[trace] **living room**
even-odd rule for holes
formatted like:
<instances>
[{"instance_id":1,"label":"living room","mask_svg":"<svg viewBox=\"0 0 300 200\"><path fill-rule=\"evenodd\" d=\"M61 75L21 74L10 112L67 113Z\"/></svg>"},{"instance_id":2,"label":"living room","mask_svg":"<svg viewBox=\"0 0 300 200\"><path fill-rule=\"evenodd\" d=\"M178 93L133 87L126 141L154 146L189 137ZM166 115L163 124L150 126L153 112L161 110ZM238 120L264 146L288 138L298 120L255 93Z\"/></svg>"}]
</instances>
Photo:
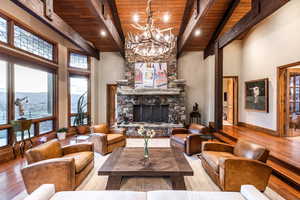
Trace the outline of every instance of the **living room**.
<instances>
[{"instance_id":1,"label":"living room","mask_svg":"<svg viewBox=\"0 0 300 200\"><path fill-rule=\"evenodd\" d=\"M300 199L300 79L299 36L300 0L141 0L77 0L0 0L0 200L13 200L103 199L160 199L261 200Z\"/></svg>"}]
</instances>

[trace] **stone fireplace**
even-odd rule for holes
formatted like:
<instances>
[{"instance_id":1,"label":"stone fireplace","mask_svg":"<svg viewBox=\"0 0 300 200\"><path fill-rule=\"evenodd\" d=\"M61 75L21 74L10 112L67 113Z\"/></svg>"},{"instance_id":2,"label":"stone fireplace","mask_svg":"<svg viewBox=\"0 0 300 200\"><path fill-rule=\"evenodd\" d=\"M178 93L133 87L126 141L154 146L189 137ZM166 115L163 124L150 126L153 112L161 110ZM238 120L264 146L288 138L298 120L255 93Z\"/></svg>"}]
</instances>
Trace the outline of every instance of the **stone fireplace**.
<instances>
[{"instance_id":1,"label":"stone fireplace","mask_svg":"<svg viewBox=\"0 0 300 200\"><path fill-rule=\"evenodd\" d=\"M171 56L166 59L164 58L158 58L152 61L155 63L164 63L167 67L165 75L167 83L164 87L158 88L144 88L136 87L135 77L136 69L136 65L145 61L131 60L132 56L125 52L127 60L125 68L125 80L121 80L117 81L116 117L117 121L116 127L125 128L127 136L138 136L137 132L137 128L143 125L145 128L154 129L156 133L156 136L169 136L173 128L179 128L184 126L186 118L185 97L185 80L177 80L177 68L176 47Z\"/></svg>"}]
</instances>

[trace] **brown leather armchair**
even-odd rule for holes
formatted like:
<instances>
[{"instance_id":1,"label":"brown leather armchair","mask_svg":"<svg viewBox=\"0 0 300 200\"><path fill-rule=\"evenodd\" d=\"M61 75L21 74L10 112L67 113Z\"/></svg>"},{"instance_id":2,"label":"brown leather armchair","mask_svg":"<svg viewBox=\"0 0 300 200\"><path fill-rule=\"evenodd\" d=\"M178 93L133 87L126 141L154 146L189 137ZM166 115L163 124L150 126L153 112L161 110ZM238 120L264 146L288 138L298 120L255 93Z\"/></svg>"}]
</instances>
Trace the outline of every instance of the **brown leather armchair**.
<instances>
[{"instance_id":1,"label":"brown leather armchair","mask_svg":"<svg viewBox=\"0 0 300 200\"><path fill-rule=\"evenodd\" d=\"M93 168L94 166L94 162L93 143L85 143L70 145L61 148L61 144L55 139L31 149L25 152L25 156L29 165L20 170L28 193L31 193L41 185L44 184L55 184L55 191L63 191L74 190L84 179Z\"/></svg>"},{"instance_id":2,"label":"brown leather armchair","mask_svg":"<svg viewBox=\"0 0 300 200\"><path fill-rule=\"evenodd\" d=\"M246 140L239 140L235 146L228 145L228 144L213 142L204 142L202 146L202 150L201 159L203 167L215 183L224 191L240 191L241 185L248 185L246 184L254 185L258 190L263 191L265 190L268 183L269 178L272 172L272 168L265 164L269 155L269 151L265 147L245 141Z\"/></svg>"},{"instance_id":3,"label":"brown leather armchair","mask_svg":"<svg viewBox=\"0 0 300 200\"><path fill-rule=\"evenodd\" d=\"M205 142L205 139L199 134L204 134L208 132L208 128L204 126L197 124L190 124L189 129L181 128L176 128L172 130L172 134L170 139L170 143L171 147L176 148L184 152L188 155L192 155L201 152L201 145L204 140Z\"/></svg>"},{"instance_id":4,"label":"brown leather armchair","mask_svg":"<svg viewBox=\"0 0 300 200\"><path fill-rule=\"evenodd\" d=\"M92 127L94 132L91 136L90 138L93 143L94 143L95 151L103 155L110 153L115 149L120 147L124 147L126 146L126 142L125 129L109 129L107 125L108 124L101 124Z\"/></svg>"}]
</instances>

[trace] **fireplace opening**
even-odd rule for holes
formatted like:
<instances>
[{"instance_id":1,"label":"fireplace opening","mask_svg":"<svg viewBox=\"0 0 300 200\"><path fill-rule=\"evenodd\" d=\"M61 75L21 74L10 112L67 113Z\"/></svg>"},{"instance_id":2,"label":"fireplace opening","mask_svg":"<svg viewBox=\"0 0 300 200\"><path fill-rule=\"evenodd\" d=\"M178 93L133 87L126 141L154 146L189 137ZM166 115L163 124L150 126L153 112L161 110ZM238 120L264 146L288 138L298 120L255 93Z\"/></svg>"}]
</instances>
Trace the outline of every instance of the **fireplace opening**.
<instances>
[{"instance_id":1,"label":"fireplace opening","mask_svg":"<svg viewBox=\"0 0 300 200\"><path fill-rule=\"evenodd\" d=\"M134 105L134 111L133 116L134 122L149 122L147 123L163 122L168 123L169 107L168 105Z\"/></svg>"}]
</instances>

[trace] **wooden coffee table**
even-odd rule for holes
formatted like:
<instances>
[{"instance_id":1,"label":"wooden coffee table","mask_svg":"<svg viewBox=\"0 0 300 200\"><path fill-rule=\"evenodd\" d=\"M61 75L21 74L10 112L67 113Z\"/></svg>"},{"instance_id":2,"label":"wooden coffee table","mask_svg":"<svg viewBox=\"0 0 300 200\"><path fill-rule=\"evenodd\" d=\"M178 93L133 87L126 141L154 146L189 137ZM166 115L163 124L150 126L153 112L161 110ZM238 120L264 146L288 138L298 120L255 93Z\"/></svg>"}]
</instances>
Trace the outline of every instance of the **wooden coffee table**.
<instances>
[{"instance_id":1,"label":"wooden coffee table","mask_svg":"<svg viewBox=\"0 0 300 200\"><path fill-rule=\"evenodd\" d=\"M143 156L143 148L119 148L110 155L98 172L98 175L102 175L109 176L106 188L108 190L119 190L121 186L122 177L135 177L139 176L144 177L170 177L172 184L173 190L185 190L186 188L184 180L184 176L193 176L193 170L184 156L182 152L179 152L174 149L170 148L149 148L150 156L150 161L146 165Z\"/></svg>"}]
</instances>

